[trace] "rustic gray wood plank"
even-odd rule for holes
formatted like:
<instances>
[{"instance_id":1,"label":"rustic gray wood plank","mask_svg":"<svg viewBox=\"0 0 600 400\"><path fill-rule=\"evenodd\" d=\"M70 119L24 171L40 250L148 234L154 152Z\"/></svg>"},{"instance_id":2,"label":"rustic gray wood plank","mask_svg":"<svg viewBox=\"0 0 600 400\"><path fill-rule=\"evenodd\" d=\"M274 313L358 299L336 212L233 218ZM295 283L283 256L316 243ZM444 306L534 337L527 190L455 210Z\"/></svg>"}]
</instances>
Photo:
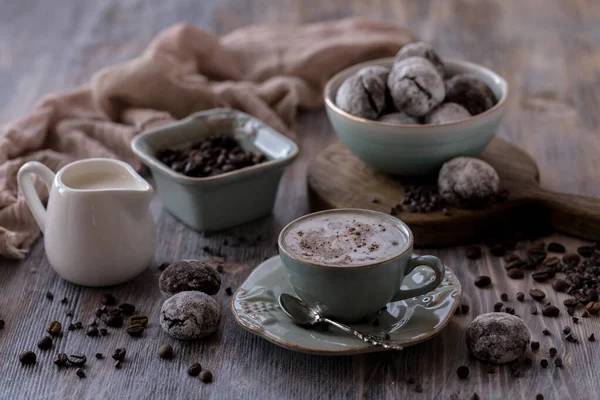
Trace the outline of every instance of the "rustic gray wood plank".
<instances>
[{"instance_id":1,"label":"rustic gray wood plank","mask_svg":"<svg viewBox=\"0 0 600 400\"><path fill-rule=\"evenodd\" d=\"M300 158L285 174L272 217L208 237L189 230L164 211L156 198L152 205L161 238L152 267L133 282L108 289L121 301L131 302L152 318L144 338L132 339L122 330L111 330L108 337L87 338L82 331L69 332L56 341L53 351L37 351L40 361L32 368L22 368L16 360L21 349L32 348L43 335L45 322L55 319L68 323L60 298L67 297L75 319L87 323L104 290L77 287L60 279L50 269L39 241L25 262L0 262L0 317L6 320L6 328L0 331L0 398L273 398L413 398L468 399L476 391L482 399L516 398L532 399L540 392L548 399L580 399L600 391L595 369L600 352L600 343L568 343L561 339L560 329L569 322L566 317L553 320L527 314L532 299L522 304L515 301L516 291L528 291L533 281L507 281L501 261L488 255L479 261L465 261L462 248L428 250L451 265L464 286L464 302L472 307L468 315L456 316L442 335L399 353L384 353L338 358L326 358L289 352L248 333L236 325L229 310L230 299L222 290L216 297L223 309L223 321L217 334L204 341L185 343L168 338L155 323L162 300L157 287L158 263L189 257L205 257L203 245L235 262L223 277L223 286L236 288L262 259L276 254L275 241L280 228L294 218L309 212L304 173L313 156L334 138L324 112L302 113L297 133L302 151ZM223 33L254 22L308 22L357 15L386 19L406 26L434 44L444 56L462 58L487 65L507 77L511 87L508 115L498 135L522 146L539 162L543 185L555 190L600 197L600 112L600 5L593 0L533 0L363 1L338 1L298 0L274 3L262 0L190 1L57 0L50 2L25 1L0 3L0 124L24 115L41 95L85 83L96 69L128 59L139 53L158 30L183 20ZM534 357L535 366L518 379L511 376L509 367L497 367L493 374L466 354L463 331L473 316L490 310L503 291L508 293L518 314L522 315L543 347ZM57 351L82 352L88 355L88 378L79 381L72 370L59 370L50 361ZM186 376L187 366L197 360L215 373L215 382L208 386ZM551 345L556 347L565 362L565 369L541 369L536 365ZM126 347L129 354L122 370L113 369L111 359L95 360L92 355L98 350L109 356L116 347ZM580 338L600 331L598 317L582 320L574 329ZM154 354L161 343L173 343L177 357L166 363ZM492 277L493 286L483 290L474 287L473 279L484 272ZM469 381L458 381L454 370L464 363L472 369ZM262 241L238 247L224 246L240 235ZM548 292L550 301L556 304L566 296L555 296L546 284L535 284ZM417 394L405 380L412 377L423 386L423 393ZM574 250L581 242L556 236ZM540 335L544 326L554 332L550 338ZM43 297L49 289L56 297L51 303Z\"/></svg>"}]
</instances>

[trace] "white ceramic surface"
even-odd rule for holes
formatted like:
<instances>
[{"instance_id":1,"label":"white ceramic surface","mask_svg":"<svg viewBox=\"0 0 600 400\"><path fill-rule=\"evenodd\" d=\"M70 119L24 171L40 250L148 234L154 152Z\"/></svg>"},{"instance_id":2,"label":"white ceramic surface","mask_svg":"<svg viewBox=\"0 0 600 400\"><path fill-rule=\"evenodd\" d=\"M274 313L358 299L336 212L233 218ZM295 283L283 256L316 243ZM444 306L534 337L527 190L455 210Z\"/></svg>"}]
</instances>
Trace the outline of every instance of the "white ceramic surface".
<instances>
[{"instance_id":1,"label":"white ceramic surface","mask_svg":"<svg viewBox=\"0 0 600 400\"><path fill-rule=\"evenodd\" d=\"M126 163L109 159L89 159L71 163L62 168L56 175L48 168L39 162L29 162L22 166L18 174L18 181L28 205L43 234L46 254L55 271L63 278L74 283L86 286L106 286L122 283L138 275L147 267L155 252L156 230L149 207L153 191L150 185ZM108 174L119 177L119 185L97 189L76 189L67 184L91 174ZM35 190L32 179L34 175L39 177L48 188L50 194L47 209L43 205Z\"/></svg>"}]
</instances>

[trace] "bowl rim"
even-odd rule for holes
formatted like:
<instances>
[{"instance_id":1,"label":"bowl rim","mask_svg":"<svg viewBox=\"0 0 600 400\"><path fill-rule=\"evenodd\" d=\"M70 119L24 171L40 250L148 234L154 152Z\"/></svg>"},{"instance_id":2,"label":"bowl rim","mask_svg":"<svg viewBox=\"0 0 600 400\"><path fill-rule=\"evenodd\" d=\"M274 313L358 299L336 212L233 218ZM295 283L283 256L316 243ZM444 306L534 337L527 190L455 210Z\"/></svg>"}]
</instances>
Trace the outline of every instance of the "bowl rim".
<instances>
[{"instance_id":1,"label":"bowl rim","mask_svg":"<svg viewBox=\"0 0 600 400\"><path fill-rule=\"evenodd\" d=\"M131 141L130 146L136 156L147 166L152 170L157 170L169 176L176 181L188 184L195 184L225 181L254 174L260 171L280 166L284 167L291 163L299 154L299 147L294 141L256 117L235 109L224 107L201 111L191 114L187 117L173 122L149 129L135 136ZM172 128L182 126L190 123L196 119L203 119L215 114L228 113L241 115L258 122L292 147L291 152L283 158L271 160L255 165L246 167L217 175L208 177L190 177L175 171L171 169L156 158L140 148L140 144L147 136L160 134L167 128Z\"/></svg>"},{"instance_id":2,"label":"bowl rim","mask_svg":"<svg viewBox=\"0 0 600 400\"><path fill-rule=\"evenodd\" d=\"M482 65L467 61L455 59L443 59L444 64L450 64L457 65L474 69L480 69L499 81L502 95L496 104L491 108L477 115L460 120L441 124L402 124L368 119L355 116L344 111L337 106L332 98L332 89L333 83L340 79L342 75L347 74L350 69L354 69L358 70L363 67L379 65L385 62L393 61L395 57L386 57L372 60L353 65L342 70L329 79L323 90L323 96L326 107L346 118L362 123L374 124L385 127L399 127L415 129L430 129L463 124L492 114L501 109L505 104L509 94L509 86L507 82L503 77L492 70Z\"/></svg>"}]
</instances>

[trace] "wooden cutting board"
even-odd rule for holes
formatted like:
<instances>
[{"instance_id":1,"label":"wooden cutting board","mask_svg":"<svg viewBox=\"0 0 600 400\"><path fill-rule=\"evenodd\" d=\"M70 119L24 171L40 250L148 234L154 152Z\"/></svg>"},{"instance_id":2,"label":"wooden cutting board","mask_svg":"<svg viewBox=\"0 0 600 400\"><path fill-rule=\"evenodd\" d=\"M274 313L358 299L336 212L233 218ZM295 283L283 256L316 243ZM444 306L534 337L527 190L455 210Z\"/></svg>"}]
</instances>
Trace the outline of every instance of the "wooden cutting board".
<instances>
[{"instance_id":1,"label":"wooden cutting board","mask_svg":"<svg viewBox=\"0 0 600 400\"><path fill-rule=\"evenodd\" d=\"M533 226L547 227L559 232L592 241L600 241L600 199L552 192L540 187L538 167L533 159L521 149L496 137L479 157L495 167L501 179L501 187L510 193L507 201L480 210L462 210L448 207L453 215L446 216L440 211L429 213L412 213L405 211L399 212L398 217L409 225L415 235L415 244L419 246L442 246L462 244L481 240L485 237L495 234L501 229L521 229ZM365 208L389 213L394 206L403 200L405 186L416 182L380 173L367 165L352 154L343 144L336 142L321 152L310 166L308 176L312 207L316 209L339 208ZM370 196L375 196L377 203L370 202Z\"/></svg>"}]
</instances>

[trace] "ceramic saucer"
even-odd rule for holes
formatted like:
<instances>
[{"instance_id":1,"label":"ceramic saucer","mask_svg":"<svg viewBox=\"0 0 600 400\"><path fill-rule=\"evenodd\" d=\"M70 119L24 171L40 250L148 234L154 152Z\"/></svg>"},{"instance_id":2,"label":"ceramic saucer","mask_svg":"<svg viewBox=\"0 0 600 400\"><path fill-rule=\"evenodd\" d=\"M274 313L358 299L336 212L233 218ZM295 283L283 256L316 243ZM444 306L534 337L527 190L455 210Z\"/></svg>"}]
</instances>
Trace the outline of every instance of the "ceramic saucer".
<instances>
[{"instance_id":1,"label":"ceramic saucer","mask_svg":"<svg viewBox=\"0 0 600 400\"><path fill-rule=\"evenodd\" d=\"M278 298L281 293L295 294L287 279L287 274L278 255L265 261L256 268L237 291L232 302L233 314L240 325L251 332L287 349L306 353L326 355L346 355L380 351L385 349L363 342L355 337L333 328L325 331L300 327L294 324L279 307ZM460 302L462 288L457 278L447 266L445 279L437 289L425 295L389 304L386 311L379 315L379 325L365 324L352 325L355 329L383 336L387 333L395 343L404 347L420 343L431 338L440 332L449 322ZM419 267L404 279L402 288L412 289L433 276L433 272L425 267Z\"/></svg>"}]
</instances>

